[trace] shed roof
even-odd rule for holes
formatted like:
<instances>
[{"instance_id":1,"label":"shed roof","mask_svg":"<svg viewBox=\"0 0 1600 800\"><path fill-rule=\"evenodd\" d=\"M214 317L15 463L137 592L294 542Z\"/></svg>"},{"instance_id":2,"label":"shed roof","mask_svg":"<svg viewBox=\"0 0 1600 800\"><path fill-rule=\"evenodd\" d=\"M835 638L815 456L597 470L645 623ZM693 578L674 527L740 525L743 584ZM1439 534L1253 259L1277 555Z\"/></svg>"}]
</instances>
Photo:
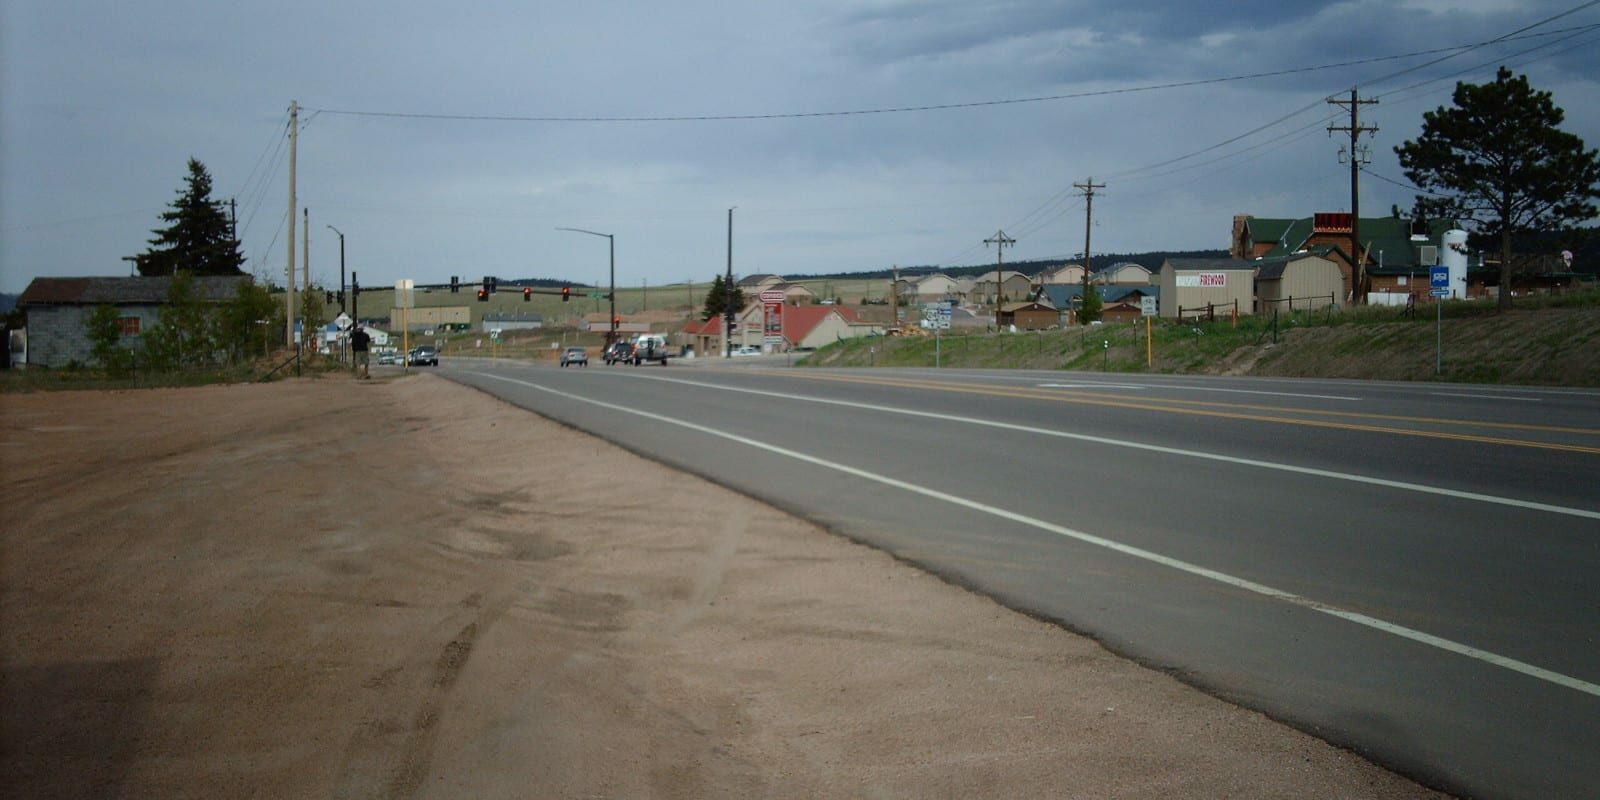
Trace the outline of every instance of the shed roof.
<instances>
[{"instance_id":1,"label":"shed roof","mask_svg":"<svg viewBox=\"0 0 1600 800\"><path fill-rule=\"evenodd\" d=\"M101 277L35 278L18 298L18 305L56 305L123 304L160 305L166 302L173 280L172 276L152 277ZM253 283L251 275L237 276L199 276L192 279L194 293L204 302L224 302L236 296L239 285Z\"/></svg>"}]
</instances>

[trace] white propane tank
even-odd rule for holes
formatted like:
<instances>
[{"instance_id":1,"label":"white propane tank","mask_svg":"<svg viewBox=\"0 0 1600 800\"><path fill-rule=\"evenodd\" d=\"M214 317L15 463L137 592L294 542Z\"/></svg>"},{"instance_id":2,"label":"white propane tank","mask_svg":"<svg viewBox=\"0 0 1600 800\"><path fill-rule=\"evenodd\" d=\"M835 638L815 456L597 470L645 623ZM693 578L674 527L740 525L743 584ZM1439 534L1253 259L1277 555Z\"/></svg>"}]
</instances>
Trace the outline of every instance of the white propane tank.
<instances>
[{"instance_id":1,"label":"white propane tank","mask_svg":"<svg viewBox=\"0 0 1600 800\"><path fill-rule=\"evenodd\" d=\"M1451 299L1465 299L1468 257L1467 244L1468 235L1464 230L1452 229L1444 233L1441 240L1442 245L1439 254L1439 264L1448 268L1450 295Z\"/></svg>"}]
</instances>

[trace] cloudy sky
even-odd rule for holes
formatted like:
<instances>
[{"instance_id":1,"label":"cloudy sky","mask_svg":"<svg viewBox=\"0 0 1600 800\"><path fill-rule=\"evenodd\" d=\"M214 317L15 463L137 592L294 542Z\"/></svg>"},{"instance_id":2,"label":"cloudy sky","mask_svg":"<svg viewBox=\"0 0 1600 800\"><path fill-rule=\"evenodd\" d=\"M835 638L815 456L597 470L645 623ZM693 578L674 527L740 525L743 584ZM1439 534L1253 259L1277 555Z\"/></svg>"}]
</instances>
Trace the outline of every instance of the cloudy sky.
<instances>
[{"instance_id":1,"label":"cloudy sky","mask_svg":"<svg viewBox=\"0 0 1600 800\"><path fill-rule=\"evenodd\" d=\"M1525 74L1567 110L1566 129L1600 146L1600 4L1573 0L1194 0L788 0L781 2L283 2L12 0L0 6L0 292L20 292L34 276L123 275L180 188L189 156L210 168L217 198L235 198L248 269L281 282L286 255L288 105L299 102L298 201L310 210L313 281L338 283L338 228L346 234L347 264L368 285L490 275L604 282L606 241L556 228L578 227L615 234L619 285L704 281L725 269L728 209L734 207L734 272L795 274L993 262L983 240L1001 229L1017 240L1006 260L1072 257L1084 248L1084 203L1072 184L1094 178L1094 252L1225 247L1234 213L1292 217L1349 209L1348 171L1326 126L1349 123L1325 98L1359 88L1364 123L1378 125L1360 201L1366 216L1412 202L1392 149L1418 133L1422 112L1448 102L1455 80L1487 81L1502 62Z\"/></svg>"}]
</instances>

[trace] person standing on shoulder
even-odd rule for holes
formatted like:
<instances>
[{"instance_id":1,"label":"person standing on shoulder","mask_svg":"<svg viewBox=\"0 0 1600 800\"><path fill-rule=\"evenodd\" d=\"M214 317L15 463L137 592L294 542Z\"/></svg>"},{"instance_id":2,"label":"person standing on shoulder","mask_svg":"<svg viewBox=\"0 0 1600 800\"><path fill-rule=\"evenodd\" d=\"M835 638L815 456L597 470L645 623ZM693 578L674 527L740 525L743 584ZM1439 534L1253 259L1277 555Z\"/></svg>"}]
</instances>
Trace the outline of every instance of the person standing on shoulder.
<instances>
[{"instance_id":1,"label":"person standing on shoulder","mask_svg":"<svg viewBox=\"0 0 1600 800\"><path fill-rule=\"evenodd\" d=\"M362 327L358 325L353 330L351 337L352 350L354 354L355 365L358 378L365 379L369 378L369 348L371 338Z\"/></svg>"}]
</instances>

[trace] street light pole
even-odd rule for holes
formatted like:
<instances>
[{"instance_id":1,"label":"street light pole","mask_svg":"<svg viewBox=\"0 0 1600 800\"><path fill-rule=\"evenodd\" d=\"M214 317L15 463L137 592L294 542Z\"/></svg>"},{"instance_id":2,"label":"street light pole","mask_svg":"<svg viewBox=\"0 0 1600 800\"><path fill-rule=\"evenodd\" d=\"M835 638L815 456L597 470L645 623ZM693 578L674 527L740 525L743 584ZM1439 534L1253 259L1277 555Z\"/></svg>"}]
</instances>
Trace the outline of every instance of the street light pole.
<instances>
[{"instance_id":1,"label":"street light pole","mask_svg":"<svg viewBox=\"0 0 1600 800\"><path fill-rule=\"evenodd\" d=\"M617 340L617 319L615 305L615 262L614 235L587 230L567 227L561 227L556 230L576 232L607 238L609 243L610 263L610 288L608 294L610 302L610 313L606 343L608 347Z\"/></svg>"},{"instance_id":2,"label":"street light pole","mask_svg":"<svg viewBox=\"0 0 1600 800\"><path fill-rule=\"evenodd\" d=\"M334 231L339 238L340 244L340 272L341 278L339 294L341 313L345 313L345 293L346 289L345 272L345 238L341 231L332 225L326 225L329 229Z\"/></svg>"},{"instance_id":3,"label":"street light pole","mask_svg":"<svg viewBox=\"0 0 1600 800\"><path fill-rule=\"evenodd\" d=\"M724 320L725 358L731 358L733 349L732 330L736 315L736 311L733 307L734 289L732 278L733 213L735 207L728 210L727 261L723 304L724 308Z\"/></svg>"}]
</instances>

